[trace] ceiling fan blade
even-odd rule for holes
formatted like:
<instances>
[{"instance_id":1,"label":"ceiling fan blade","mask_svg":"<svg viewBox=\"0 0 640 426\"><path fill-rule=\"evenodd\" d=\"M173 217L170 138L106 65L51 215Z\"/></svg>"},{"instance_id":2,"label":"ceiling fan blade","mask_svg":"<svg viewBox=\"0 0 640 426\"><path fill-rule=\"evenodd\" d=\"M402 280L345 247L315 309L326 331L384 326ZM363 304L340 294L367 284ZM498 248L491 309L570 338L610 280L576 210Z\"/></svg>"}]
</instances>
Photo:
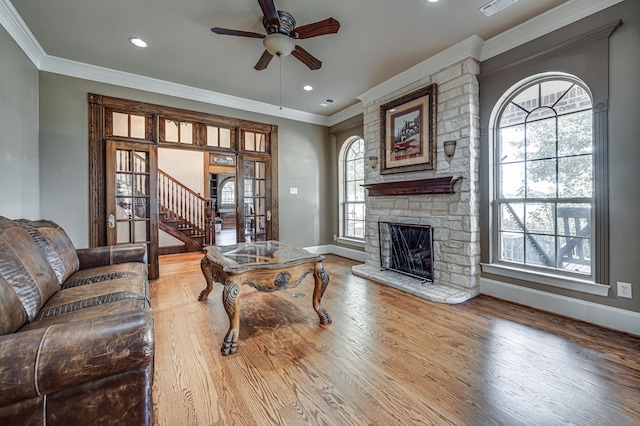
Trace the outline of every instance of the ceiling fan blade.
<instances>
[{"instance_id":1,"label":"ceiling fan blade","mask_svg":"<svg viewBox=\"0 0 640 426\"><path fill-rule=\"evenodd\" d=\"M307 66L312 70L316 70L321 68L322 62L313 56L297 44L291 54Z\"/></svg>"},{"instance_id":2,"label":"ceiling fan blade","mask_svg":"<svg viewBox=\"0 0 640 426\"><path fill-rule=\"evenodd\" d=\"M210 30L217 34L226 35L239 36L253 38L265 38L266 36L262 34L252 32L236 30L222 28L218 27L215 27Z\"/></svg>"},{"instance_id":3,"label":"ceiling fan blade","mask_svg":"<svg viewBox=\"0 0 640 426\"><path fill-rule=\"evenodd\" d=\"M267 50L265 50L259 60L254 67L254 69L258 70L262 70L266 69L270 62L273 57Z\"/></svg>"},{"instance_id":4,"label":"ceiling fan blade","mask_svg":"<svg viewBox=\"0 0 640 426\"><path fill-rule=\"evenodd\" d=\"M265 19L269 26L273 26L275 25L278 29L280 26L280 19L273 0L257 0L260 6L263 13Z\"/></svg>"},{"instance_id":5,"label":"ceiling fan blade","mask_svg":"<svg viewBox=\"0 0 640 426\"><path fill-rule=\"evenodd\" d=\"M305 39L318 36L337 33L340 28L340 23L336 19L332 18L327 18L327 19L298 27L294 31L298 36L293 38Z\"/></svg>"}]
</instances>

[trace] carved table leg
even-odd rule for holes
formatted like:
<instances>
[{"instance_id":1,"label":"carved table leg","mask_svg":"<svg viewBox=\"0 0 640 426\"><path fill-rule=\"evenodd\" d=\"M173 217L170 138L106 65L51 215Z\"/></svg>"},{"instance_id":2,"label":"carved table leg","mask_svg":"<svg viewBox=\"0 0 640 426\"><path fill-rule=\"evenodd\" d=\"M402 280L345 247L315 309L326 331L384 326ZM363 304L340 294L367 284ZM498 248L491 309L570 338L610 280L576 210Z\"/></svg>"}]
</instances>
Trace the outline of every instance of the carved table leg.
<instances>
[{"instance_id":1,"label":"carved table leg","mask_svg":"<svg viewBox=\"0 0 640 426\"><path fill-rule=\"evenodd\" d=\"M222 297L223 304L228 316L230 324L229 329L224 339L221 349L222 356L236 353L240 324L240 288L235 282L227 281L224 286Z\"/></svg>"},{"instance_id":2,"label":"carved table leg","mask_svg":"<svg viewBox=\"0 0 640 426\"><path fill-rule=\"evenodd\" d=\"M323 268L322 262L318 262L315 266L314 271L314 276L315 284L313 296L313 307L320 319L320 324L328 324L333 321L327 312L321 304L321 299L329 283L329 273Z\"/></svg>"},{"instance_id":3,"label":"carved table leg","mask_svg":"<svg viewBox=\"0 0 640 426\"><path fill-rule=\"evenodd\" d=\"M200 266L201 264L201 269L206 281L206 288L202 290L198 298L198 301L202 301L207 299L209 294L212 290L213 282L214 281L213 276L213 272L211 264L205 255L201 261Z\"/></svg>"}]
</instances>

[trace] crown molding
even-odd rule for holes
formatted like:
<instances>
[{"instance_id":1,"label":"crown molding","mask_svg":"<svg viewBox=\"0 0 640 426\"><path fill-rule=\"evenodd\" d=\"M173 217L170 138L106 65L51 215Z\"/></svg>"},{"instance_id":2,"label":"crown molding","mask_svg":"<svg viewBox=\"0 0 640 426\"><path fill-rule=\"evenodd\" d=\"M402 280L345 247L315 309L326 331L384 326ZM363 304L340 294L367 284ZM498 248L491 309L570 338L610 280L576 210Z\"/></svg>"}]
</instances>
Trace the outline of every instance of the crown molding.
<instances>
[{"instance_id":1,"label":"crown molding","mask_svg":"<svg viewBox=\"0 0 640 426\"><path fill-rule=\"evenodd\" d=\"M40 70L63 75L140 90L222 106L267 115L324 126L328 126L328 117L292 109L284 108L274 105L189 86L102 67L51 56L46 56L41 63Z\"/></svg>"},{"instance_id":2,"label":"crown molding","mask_svg":"<svg viewBox=\"0 0 640 426\"><path fill-rule=\"evenodd\" d=\"M12 4L9 0L0 0L0 23L23 51L35 66L39 69L42 60L46 55L46 53Z\"/></svg>"},{"instance_id":3,"label":"crown molding","mask_svg":"<svg viewBox=\"0 0 640 426\"><path fill-rule=\"evenodd\" d=\"M480 57L480 61L486 60L538 38L577 21L621 2L625 0L570 0L562 4L488 40L484 44Z\"/></svg>"},{"instance_id":4,"label":"crown molding","mask_svg":"<svg viewBox=\"0 0 640 426\"><path fill-rule=\"evenodd\" d=\"M338 112L330 116L328 120L328 126L333 126L364 112L363 104L359 102Z\"/></svg>"},{"instance_id":5,"label":"crown molding","mask_svg":"<svg viewBox=\"0 0 640 426\"><path fill-rule=\"evenodd\" d=\"M484 40L478 36L474 35L442 51L414 66L400 73L356 97L365 105L368 104L406 86L441 70L455 63L470 57L479 60Z\"/></svg>"}]
</instances>

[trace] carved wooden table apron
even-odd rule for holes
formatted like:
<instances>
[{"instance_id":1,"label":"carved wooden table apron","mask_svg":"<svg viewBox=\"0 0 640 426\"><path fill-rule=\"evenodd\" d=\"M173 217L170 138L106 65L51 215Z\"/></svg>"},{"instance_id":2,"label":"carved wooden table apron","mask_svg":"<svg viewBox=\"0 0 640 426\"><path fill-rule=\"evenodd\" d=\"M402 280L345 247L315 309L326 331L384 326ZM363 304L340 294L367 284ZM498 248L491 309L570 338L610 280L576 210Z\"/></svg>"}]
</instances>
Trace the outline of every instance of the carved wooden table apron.
<instances>
[{"instance_id":1,"label":"carved wooden table apron","mask_svg":"<svg viewBox=\"0 0 640 426\"><path fill-rule=\"evenodd\" d=\"M331 324L331 318L321 304L321 299L329 283L329 276L322 264L324 257L320 255L314 255L303 249L276 241L245 243L224 246L214 246L204 247L205 255L201 262L201 269L208 284L198 297L199 301L206 300L211 290L214 281L223 284L222 301L230 322L229 329L224 339L221 349L223 355L236 353L240 324L240 285L247 284L262 292L271 292L296 287L308 273L313 273L315 282L312 304L320 319L321 324Z\"/></svg>"}]
</instances>

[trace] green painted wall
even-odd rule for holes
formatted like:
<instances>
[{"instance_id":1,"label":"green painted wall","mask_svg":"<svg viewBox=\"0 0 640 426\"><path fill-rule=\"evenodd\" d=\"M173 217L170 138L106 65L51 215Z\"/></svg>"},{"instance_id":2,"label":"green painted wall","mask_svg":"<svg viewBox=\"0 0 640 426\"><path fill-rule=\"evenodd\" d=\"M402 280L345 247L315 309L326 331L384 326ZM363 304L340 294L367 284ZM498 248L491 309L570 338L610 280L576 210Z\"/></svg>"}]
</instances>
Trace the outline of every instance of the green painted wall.
<instances>
[{"instance_id":1,"label":"green painted wall","mask_svg":"<svg viewBox=\"0 0 640 426\"><path fill-rule=\"evenodd\" d=\"M0 215L11 218L39 218L39 212L38 158L38 70L6 31L0 25L0 183Z\"/></svg>"}]
</instances>

